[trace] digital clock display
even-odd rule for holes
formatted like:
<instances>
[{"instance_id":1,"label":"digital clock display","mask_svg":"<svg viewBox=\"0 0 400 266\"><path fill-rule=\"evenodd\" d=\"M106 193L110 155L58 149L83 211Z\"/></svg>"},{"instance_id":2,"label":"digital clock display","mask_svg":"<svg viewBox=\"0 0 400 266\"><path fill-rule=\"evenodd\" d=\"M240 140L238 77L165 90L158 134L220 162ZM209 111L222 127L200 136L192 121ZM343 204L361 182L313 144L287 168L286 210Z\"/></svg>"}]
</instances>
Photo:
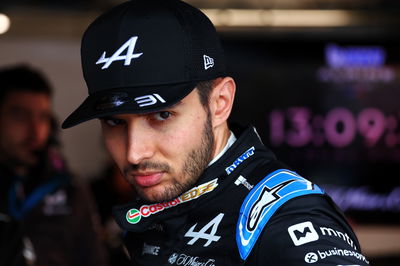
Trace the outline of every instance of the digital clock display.
<instances>
[{"instance_id":1,"label":"digital clock display","mask_svg":"<svg viewBox=\"0 0 400 266\"><path fill-rule=\"evenodd\" d=\"M230 119L230 123L251 124L255 126L264 144L274 152L277 158L299 173L325 188L346 212L355 212L354 219L364 214L362 221L372 221L375 216L377 222L387 222L387 216L392 221L400 221L400 213L397 200L400 189L400 180L397 176L400 171L400 49L400 40L372 43L366 40L350 43L337 43L329 41L276 41L257 39L252 41L236 40L227 43L227 56L230 72L237 83L237 91L234 108ZM367 198L383 199L378 202L366 202ZM371 212L380 214L371 216Z\"/></svg>"},{"instance_id":2,"label":"digital clock display","mask_svg":"<svg viewBox=\"0 0 400 266\"><path fill-rule=\"evenodd\" d=\"M383 145L389 149L400 145L400 135L398 122L400 111L393 114L386 114L377 108L365 108L356 113L344 107L336 107L330 110L325 114L313 113L311 109L307 107L290 107L285 109L274 109L268 114L269 126L269 140L272 146L276 147L287 145L294 148L303 147L310 145L318 147L328 144L336 148L344 148L352 145L359 136L363 139L362 144L366 147L374 147L378 145Z\"/></svg>"}]
</instances>

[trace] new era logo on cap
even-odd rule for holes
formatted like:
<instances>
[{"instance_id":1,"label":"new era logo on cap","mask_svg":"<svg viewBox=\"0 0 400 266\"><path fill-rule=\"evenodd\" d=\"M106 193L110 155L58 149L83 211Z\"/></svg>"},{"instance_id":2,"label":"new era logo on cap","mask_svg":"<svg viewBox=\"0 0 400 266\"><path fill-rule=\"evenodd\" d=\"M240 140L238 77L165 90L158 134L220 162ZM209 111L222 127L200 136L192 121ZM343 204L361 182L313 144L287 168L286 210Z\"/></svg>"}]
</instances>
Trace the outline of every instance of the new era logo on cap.
<instances>
[{"instance_id":1,"label":"new era logo on cap","mask_svg":"<svg viewBox=\"0 0 400 266\"><path fill-rule=\"evenodd\" d=\"M204 65L205 70L206 70L214 66L214 59L206 55L203 55Z\"/></svg>"}]
</instances>

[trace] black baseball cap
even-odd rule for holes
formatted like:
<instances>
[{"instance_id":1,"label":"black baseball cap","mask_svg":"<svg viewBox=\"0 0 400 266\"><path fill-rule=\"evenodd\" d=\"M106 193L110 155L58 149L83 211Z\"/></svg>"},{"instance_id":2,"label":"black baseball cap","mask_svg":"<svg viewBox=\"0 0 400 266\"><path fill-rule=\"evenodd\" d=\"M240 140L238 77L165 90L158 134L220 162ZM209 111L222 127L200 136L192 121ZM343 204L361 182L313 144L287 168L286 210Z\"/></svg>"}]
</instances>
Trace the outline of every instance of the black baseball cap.
<instances>
[{"instance_id":1,"label":"black baseball cap","mask_svg":"<svg viewBox=\"0 0 400 266\"><path fill-rule=\"evenodd\" d=\"M83 36L81 47L81 58L84 78L88 88L89 95L84 101L62 124L62 128L68 128L85 121L95 118L125 113L146 113L164 109L177 103L193 90L198 82L209 80L226 75L223 51L214 26L208 18L199 10L184 2L177 0L133 0L121 4L113 8L96 19L88 28Z\"/></svg>"}]
</instances>

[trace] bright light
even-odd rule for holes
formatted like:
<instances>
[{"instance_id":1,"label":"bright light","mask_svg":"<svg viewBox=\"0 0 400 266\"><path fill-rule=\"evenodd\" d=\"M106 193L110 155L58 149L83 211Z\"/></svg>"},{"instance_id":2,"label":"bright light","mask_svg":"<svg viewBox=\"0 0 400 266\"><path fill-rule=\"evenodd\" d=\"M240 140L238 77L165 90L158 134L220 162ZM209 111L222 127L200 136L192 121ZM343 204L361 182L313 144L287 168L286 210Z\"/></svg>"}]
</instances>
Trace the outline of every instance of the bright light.
<instances>
[{"instance_id":1,"label":"bright light","mask_svg":"<svg viewBox=\"0 0 400 266\"><path fill-rule=\"evenodd\" d=\"M10 26L10 21L9 17L1 13L0 14L0 34L3 34L9 30Z\"/></svg>"},{"instance_id":2,"label":"bright light","mask_svg":"<svg viewBox=\"0 0 400 266\"><path fill-rule=\"evenodd\" d=\"M353 18L351 12L343 10L281 10L269 9L271 10L255 9L248 10L240 9L203 9L204 12L216 26L225 26L244 27L248 26L261 27L265 26L266 27L339 27L351 25L352 23L356 23Z\"/></svg>"}]
</instances>

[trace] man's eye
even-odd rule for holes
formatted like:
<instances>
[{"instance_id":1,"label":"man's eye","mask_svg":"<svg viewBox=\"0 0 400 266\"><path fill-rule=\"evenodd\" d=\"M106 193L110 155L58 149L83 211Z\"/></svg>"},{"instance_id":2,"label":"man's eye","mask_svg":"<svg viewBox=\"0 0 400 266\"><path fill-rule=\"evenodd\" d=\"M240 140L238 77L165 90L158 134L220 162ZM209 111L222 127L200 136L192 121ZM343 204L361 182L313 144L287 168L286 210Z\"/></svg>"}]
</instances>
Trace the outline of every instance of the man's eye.
<instances>
[{"instance_id":1,"label":"man's eye","mask_svg":"<svg viewBox=\"0 0 400 266\"><path fill-rule=\"evenodd\" d=\"M123 122L124 121L120 119L108 118L104 118L102 119L101 120L101 121L109 126L113 127L116 126L121 125Z\"/></svg>"},{"instance_id":2,"label":"man's eye","mask_svg":"<svg viewBox=\"0 0 400 266\"><path fill-rule=\"evenodd\" d=\"M162 111L154 114L155 119L159 121L163 121L169 118L172 114L171 112L166 111Z\"/></svg>"}]
</instances>

